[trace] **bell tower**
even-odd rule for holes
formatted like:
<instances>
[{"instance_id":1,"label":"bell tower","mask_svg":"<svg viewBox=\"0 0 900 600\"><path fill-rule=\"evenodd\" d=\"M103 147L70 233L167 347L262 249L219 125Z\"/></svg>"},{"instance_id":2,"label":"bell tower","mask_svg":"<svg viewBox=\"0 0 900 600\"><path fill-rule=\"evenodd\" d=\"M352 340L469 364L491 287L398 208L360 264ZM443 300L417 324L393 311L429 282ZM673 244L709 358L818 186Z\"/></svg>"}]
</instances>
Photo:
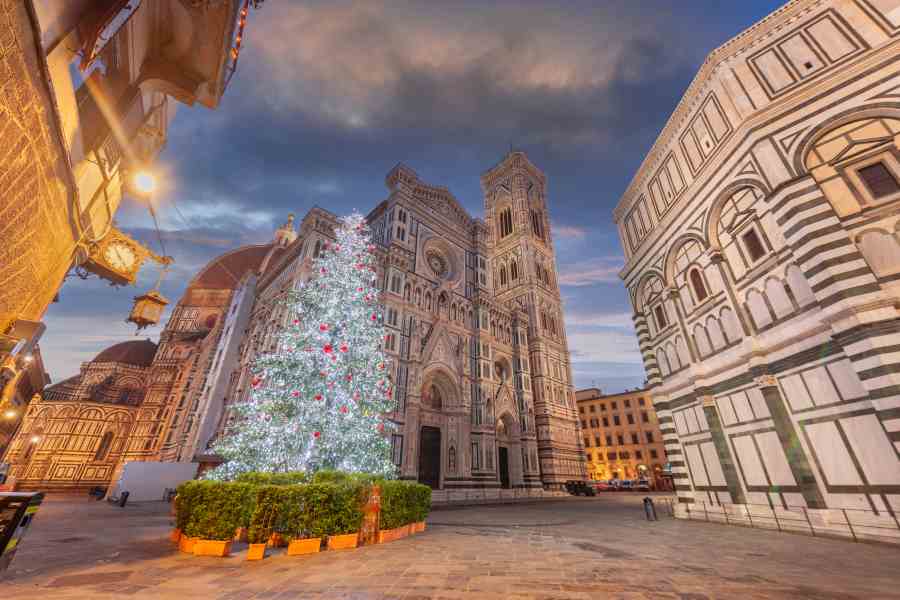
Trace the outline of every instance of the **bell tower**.
<instances>
[{"instance_id":1,"label":"bell tower","mask_svg":"<svg viewBox=\"0 0 900 600\"><path fill-rule=\"evenodd\" d=\"M569 352L563 320L554 251L546 202L546 177L521 151L508 153L500 163L482 175L481 182L484 196L488 251L495 300L509 308L523 311L528 319L526 359L522 361L533 394L541 476L545 488L560 489L568 479L586 479L581 440L578 430Z\"/></svg>"}]
</instances>

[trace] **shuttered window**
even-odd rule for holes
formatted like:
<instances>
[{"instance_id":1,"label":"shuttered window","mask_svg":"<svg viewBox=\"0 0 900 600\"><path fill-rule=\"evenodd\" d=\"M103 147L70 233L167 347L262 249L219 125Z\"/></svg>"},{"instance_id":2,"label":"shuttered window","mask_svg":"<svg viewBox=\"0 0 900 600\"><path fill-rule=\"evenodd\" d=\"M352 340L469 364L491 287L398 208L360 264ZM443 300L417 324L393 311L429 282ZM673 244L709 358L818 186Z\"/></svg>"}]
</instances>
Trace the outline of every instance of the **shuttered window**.
<instances>
[{"instance_id":1,"label":"shuttered window","mask_svg":"<svg viewBox=\"0 0 900 600\"><path fill-rule=\"evenodd\" d=\"M877 199L900 192L900 185L892 173L883 162L879 162L860 169L858 171L859 177L863 180L873 197Z\"/></svg>"}]
</instances>

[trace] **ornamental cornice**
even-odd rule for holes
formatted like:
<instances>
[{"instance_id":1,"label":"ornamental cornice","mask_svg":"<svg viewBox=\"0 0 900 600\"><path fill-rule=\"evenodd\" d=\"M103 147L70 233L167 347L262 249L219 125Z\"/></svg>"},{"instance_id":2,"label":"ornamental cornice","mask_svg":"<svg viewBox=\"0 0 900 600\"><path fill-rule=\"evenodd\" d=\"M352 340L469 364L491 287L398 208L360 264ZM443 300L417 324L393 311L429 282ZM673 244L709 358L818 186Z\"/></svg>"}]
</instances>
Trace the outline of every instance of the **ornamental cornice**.
<instances>
[{"instance_id":1,"label":"ornamental cornice","mask_svg":"<svg viewBox=\"0 0 900 600\"><path fill-rule=\"evenodd\" d=\"M635 174L613 213L615 222L619 222L631 208L634 200L640 196L644 180L654 173L662 158L666 155L672 141L688 118L705 98L705 92L716 80L717 71L727 60L746 52L756 45L770 40L777 31L792 24L826 1L824 0L793 0L734 37L709 53L656 140Z\"/></svg>"}]
</instances>

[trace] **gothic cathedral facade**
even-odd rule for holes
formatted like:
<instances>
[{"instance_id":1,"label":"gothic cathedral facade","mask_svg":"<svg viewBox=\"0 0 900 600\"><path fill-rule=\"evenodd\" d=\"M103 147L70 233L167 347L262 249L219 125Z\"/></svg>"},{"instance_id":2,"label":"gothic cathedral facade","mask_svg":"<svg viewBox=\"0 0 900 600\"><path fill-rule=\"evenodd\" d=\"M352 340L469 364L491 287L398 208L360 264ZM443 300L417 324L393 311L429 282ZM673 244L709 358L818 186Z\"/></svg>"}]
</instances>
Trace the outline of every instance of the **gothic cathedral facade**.
<instances>
[{"instance_id":1,"label":"gothic cathedral facade","mask_svg":"<svg viewBox=\"0 0 900 600\"><path fill-rule=\"evenodd\" d=\"M378 273L383 289L386 352L391 356L396 405L391 417L400 426L391 443L401 477L418 480L448 492L478 489L560 489L566 480L584 478L575 410L568 348L565 335L545 193L546 177L520 152L514 152L482 176L485 220L472 218L447 189L422 182L413 170L398 164L385 178L390 195L366 216L382 262ZM273 348L279 331L290 320L281 299L297 282L310 276L312 262L323 244L333 236L337 216L315 207L302 220L296 234L291 222L278 235L283 251L263 272L243 282L248 291L234 296L252 304L235 366L228 372L222 424L228 417L227 406L247 397L253 362L258 354Z\"/></svg>"}]
</instances>

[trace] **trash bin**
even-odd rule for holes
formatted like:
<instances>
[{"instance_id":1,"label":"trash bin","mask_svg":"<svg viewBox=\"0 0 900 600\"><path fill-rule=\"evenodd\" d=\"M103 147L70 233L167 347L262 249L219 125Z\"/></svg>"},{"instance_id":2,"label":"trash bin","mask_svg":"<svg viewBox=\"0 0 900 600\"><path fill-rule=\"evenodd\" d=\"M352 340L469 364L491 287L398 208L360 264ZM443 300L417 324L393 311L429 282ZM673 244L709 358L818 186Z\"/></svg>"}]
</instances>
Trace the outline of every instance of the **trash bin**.
<instances>
[{"instance_id":1,"label":"trash bin","mask_svg":"<svg viewBox=\"0 0 900 600\"><path fill-rule=\"evenodd\" d=\"M44 493L39 492L35 493L0 493L0 553L0 573L6 570L11 562L44 497Z\"/></svg>"}]
</instances>

